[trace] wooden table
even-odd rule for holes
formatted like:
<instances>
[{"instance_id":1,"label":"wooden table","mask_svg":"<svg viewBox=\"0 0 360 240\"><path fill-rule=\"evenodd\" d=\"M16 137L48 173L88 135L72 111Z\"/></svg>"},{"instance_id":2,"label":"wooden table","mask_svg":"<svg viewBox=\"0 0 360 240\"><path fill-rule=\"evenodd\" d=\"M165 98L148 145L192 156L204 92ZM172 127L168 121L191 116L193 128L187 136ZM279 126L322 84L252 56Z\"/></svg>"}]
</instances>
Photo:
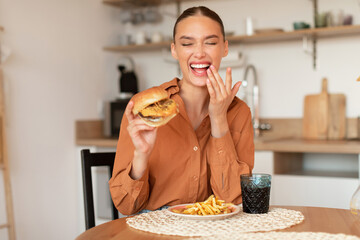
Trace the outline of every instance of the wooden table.
<instances>
[{"instance_id":1,"label":"wooden table","mask_svg":"<svg viewBox=\"0 0 360 240\"><path fill-rule=\"evenodd\" d=\"M312 207L284 206L280 207L301 211L306 219L301 223L284 230L279 230L283 232L316 232L339 233L360 236L360 217L351 214L350 210L327 208ZM116 240L125 239L129 240L170 239L185 239L189 237L174 236L153 234L134 229L127 225L124 217L95 227L86 231L76 238L76 240Z\"/></svg>"}]
</instances>

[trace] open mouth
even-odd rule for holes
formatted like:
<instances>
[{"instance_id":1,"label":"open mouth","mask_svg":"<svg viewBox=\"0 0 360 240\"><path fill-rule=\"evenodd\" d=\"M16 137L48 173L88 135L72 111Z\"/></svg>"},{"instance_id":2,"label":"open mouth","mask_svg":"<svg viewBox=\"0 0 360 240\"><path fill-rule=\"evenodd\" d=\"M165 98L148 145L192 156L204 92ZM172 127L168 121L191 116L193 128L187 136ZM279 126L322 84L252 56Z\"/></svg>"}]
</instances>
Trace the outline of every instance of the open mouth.
<instances>
[{"instance_id":1,"label":"open mouth","mask_svg":"<svg viewBox=\"0 0 360 240\"><path fill-rule=\"evenodd\" d=\"M196 75L202 75L206 74L206 71L210 66L212 64L208 63L204 63L200 64L190 64L191 69L196 73L198 74Z\"/></svg>"}]
</instances>

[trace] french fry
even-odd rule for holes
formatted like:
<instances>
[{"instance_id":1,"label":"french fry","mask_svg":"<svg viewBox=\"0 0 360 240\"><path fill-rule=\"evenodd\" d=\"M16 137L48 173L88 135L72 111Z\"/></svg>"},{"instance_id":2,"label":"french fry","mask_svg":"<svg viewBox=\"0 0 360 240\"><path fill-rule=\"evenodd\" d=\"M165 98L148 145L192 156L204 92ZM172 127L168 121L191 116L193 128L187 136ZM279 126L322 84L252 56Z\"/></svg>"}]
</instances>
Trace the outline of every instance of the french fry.
<instances>
[{"instance_id":1,"label":"french fry","mask_svg":"<svg viewBox=\"0 0 360 240\"><path fill-rule=\"evenodd\" d=\"M195 204L199 209L201 213L201 215L207 215L203 208L200 204L201 203L195 203Z\"/></svg>"},{"instance_id":2,"label":"french fry","mask_svg":"<svg viewBox=\"0 0 360 240\"><path fill-rule=\"evenodd\" d=\"M201 204L202 206L205 210L206 211L211 215L214 215L215 214L210 207L212 205L205 204Z\"/></svg>"},{"instance_id":3,"label":"french fry","mask_svg":"<svg viewBox=\"0 0 360 240\"><path fill-rule=\"evenodd\" d=\"M219 200L218 197L214 197L214 195L210 195L205 201L201 202L197 202L193 204L188 205L183 209L176 209L172 210L173 212L178 213L194 215L213 215L231 213L231 209L232 203L227 203L226 204L224 200Z\"/></svg>"}]
</instances>

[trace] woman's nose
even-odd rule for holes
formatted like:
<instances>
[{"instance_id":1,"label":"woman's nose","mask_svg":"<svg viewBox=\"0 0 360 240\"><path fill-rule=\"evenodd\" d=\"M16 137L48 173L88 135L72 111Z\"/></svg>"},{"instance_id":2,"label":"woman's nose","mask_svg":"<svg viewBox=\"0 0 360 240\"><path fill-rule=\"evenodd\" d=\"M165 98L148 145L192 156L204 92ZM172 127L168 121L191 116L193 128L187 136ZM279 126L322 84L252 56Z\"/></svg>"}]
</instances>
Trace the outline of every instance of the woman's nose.
<instances>
[{"instance_id":1,"label":"woman's nose","mask_svg":"<svg viewBox=\"0 0 360 240\"><path fill-rule=\"evenodd\" d=\"M203 45L202 44L198 44L197 46L196 44L195 53L195 57L196 57L200 58L205 56L205 50Z\"/></svg>"}]
</instances>

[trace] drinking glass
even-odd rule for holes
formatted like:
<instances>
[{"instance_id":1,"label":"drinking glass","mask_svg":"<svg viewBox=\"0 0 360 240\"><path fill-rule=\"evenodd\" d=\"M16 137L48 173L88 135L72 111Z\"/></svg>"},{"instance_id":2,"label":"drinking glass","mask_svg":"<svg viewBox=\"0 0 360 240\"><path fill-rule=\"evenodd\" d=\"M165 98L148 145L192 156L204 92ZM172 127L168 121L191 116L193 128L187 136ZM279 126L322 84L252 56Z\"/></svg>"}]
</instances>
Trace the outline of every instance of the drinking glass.
<instances>
[{"instance_id":1,"label":"drinking glass","mask_svg":"<svg viewBox=\"0 0 360 240\"><path fill-rule=\"evenodd\" d=\"M261 174L255 173L257 174L245 174L241 175L241 184L242 196L243 204L242 202L244 212L254 214L258 214L267 213L269 209L270 196L271 180L271 175L267 174Z\"/></svg>"},{"instance_id":2,"label":"drinking glass","mask_svg":"<svg viewBox=\"0 0 360 240\"><path fill-rule=\"evenodd\" d=\"M359 186L352 197L350 204L350 209L353 214L358 216L359 218L360 216L360 184Z\"/></svg>"}]
</instances>

